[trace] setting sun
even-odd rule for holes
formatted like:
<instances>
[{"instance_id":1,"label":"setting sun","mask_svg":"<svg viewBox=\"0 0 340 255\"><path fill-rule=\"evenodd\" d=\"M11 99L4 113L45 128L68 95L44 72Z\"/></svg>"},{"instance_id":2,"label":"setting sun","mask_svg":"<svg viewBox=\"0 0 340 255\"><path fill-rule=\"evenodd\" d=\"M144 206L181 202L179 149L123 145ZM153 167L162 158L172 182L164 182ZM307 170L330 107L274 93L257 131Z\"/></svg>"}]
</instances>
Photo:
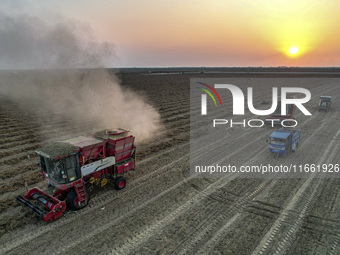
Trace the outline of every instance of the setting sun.
<instances>
[{"instance_id":1,"label":"setting sun","mask_svg":"<svg viewBox=\"0 0 340 255\"><path fill-rule=\"evenodd\" d=\"M291 55L295 55L299 52L299 48L295 47L291 47L289 50L289 52Z\"/></svg>"}]
</instances>

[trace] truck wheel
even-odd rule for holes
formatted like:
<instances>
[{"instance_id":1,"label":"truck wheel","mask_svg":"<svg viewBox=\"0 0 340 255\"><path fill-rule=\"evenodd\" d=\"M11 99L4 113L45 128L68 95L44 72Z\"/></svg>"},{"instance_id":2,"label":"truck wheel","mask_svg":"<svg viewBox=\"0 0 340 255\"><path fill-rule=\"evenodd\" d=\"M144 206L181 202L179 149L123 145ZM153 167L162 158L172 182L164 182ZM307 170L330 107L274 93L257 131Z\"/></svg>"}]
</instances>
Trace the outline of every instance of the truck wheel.
<instances>
[{"instance_id":1,"label":"truck wheel","mask_svg":"<svg viewBox=\"0 0 340 255\"><path fill-rule=\"evenodd\" d=\"M120 177L116 179L114 185L114 186L116 190L120 190L124 188L126 185L126 179L122 177Z\"/></svg>"},{"instance_id":2,"label":"truck wheel","mask_svg":"<svg viewBox=\"0 0 340 255\"><path fill-rule=\"evenodd\" d=\"M84 201L82 205L79 206L78 203L77 194L75 189L74 189L70 192L69 193L67 197L66 203L68 207L74 210L79 210L85 207L88 203L90 199L90 193L87 187L85 187L86 196L86 200Z\"/></svg>"}]
</instances>

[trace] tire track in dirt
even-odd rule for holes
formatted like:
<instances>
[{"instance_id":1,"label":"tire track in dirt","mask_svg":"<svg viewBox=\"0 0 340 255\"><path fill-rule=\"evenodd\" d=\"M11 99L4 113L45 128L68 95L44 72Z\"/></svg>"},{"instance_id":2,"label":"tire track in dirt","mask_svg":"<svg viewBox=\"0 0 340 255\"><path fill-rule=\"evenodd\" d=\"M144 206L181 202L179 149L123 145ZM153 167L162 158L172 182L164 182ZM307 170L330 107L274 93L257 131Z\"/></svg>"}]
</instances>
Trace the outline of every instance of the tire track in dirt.
<instances>
[{"instance_id":1,"label":"tire track in dirt","mask_svg":"<svg viewBox=\"0 0 340 255\"><path fill-rule=\"evenodd\" d=\"M178 215L192 209L193 206L201 201L201 199L205 198L207 194L202 195L202 192L189 199L186 203L185 203L173 210L172 212L162 219L149 226L142 232L135 236L130 240L122 244L120 248L115 249L111 252L114 254L128 254L132 249L136 248L156 233L176 219ZM155 197L147 201L147 202L136 208L136 211L131 211L131 213L134 213L148 205L148 203L153 202L153 199L157 200L166 194L177 188L182 185L183 185L184 181L182 181L177 184L173 186L169 189L161 193ZM89 239L93 236L101 233L109 227L111 227L117 223L115 219L103 228L98 229L98 232L92 233L85 237L85 241ZM206 188L210 191L206 193L214 192L218 183L214 183ZM77 241L76 245L80 245L84 241L82 239L81 241ZM72 249L74 245L73 243L72 246L67 248L67 250ZM61 254L66 251L65 250L58 254ZM117 218L118 221L123 219ZM228 181L232 181L231 177Z\"/></svg>"},{"instance_id":2,"label":"tire track in dirt","mask_svg":"<svg viewBox=\"0 0 340 255\"><path fill-rule=\"evenodd\" d=\"M7 252L26 244L39 237L53 230L61 227L66 225L70 223L76 219L72 218L63 218L56 222L55 223L43 226L42 228L33 233L27 233L26 236L22 236L21 240L10 243L5 244L0 251ZM188 153L187 155L183 156L159 169L132 181L131 186L128 190L123 190L123 192L120 192L123 197L127 195L136 189L141 187L143 185L142 181L149 178L154 175L159 174L166 168L170 168L178 162L182 161L188 157ZM113 194L111 193L116 193L116 191L112 190L106 193L99 196L95 201L91 200L94 203L89 204L89 207L84 210L77 212L79 218L80 217L85 214L89 215L93 212L107 203L112 201L116 199L117 195L113 196L109 196ZM107 197L112 197L108 200ZM176 150L175 148L170 151Z\"/></svg>"},{"instance_id":3,"label":"tire track in dirt","mask_svg":"<svg viewBox=\"0 0 340 255\"><path fill-rule=\"evenodd\" d=\"M218 238L216 238L212 237L209 241L213 243L215 243ZM317 133L321 128L320 127L317 131L316 129L314 133ZM180 254L185 254L187 251L188 250L183 250L185 251ZM304 121L306 122L302 125L304 125L308 124L308 121ZM228 223L225 225L229 227L231 225ZM218 235L220 238L224 236L222 235ZM219 231L217 232L221 234L221 231ZM206 242L205 244L205 248L207 246ZM209 245L212 247L215 245ZM226 229L227 229L227 227L223 228ZM208 252L207 250L204 252Z\"/></svg>"},{"instance_id":4,"label":"tire track in dirt","mask_svg":"<svg viewBox=\"0 0 340 255\"><path fill-rule=\"evenodd\" d=\"M108 201L107 200L103 203L107 203ZM185 155L188 156L190 154ZM204 150L204 148L201 149ZM130 188L129 191L131 190Z\"/></svg>"},{"instance_id":5,"label":"tire track in dirt","mask_svg":"<svg viewBox=\"0 0 340 255\"><path fill-rule=\"evenodd\" d=\"M295 234L301 226L302 220L305 217L308 207L313 199L316 192L319 187L320 183L319 181L315 181L315 179L307 179L288 205L282 212L269 231L264 237L252 254L282 254L286 252L289 246L295 237ZM284 231L280 231L285 223L293 221L293 225L289 227L288 233ZM278 235L282 236L284 232L285 232L285 236L279 244L272 243L275 238L279 238ZM298 215L295 214L296 207L302 207ZM313 183L314 189L311 190L310 188ZM306 195L307 191L309 196Z\"/></svg>"},{"instance_id":6,"label":"tire track in dirt","mask_svg":"<svg viewBox=\"0 0 340 255\"><path fill-rule=\"evenodd\" d=\"M316 223L316 228L314 228L308 220L304 219L303 223L308 225L301 227L306 228L310 231L311 230L317 233L321 233L324 237L326 241L330 243L330 247L320 247L320 242L314 244L314 249L322 250L328 254L338 254L340 238L340 234L338 230L334 225L339 225L340 223L339 221L334 221L329 219L319 218L318 216ZM323 156L319 162L330 164L328 163L334 163L334 159L340 158L336 154L340 155L339 151L339 147L337 143L337 139L340 135L340 128L338 131L324 153ZM321 184L328 186L332 184L328 182L326 184L325 180L322 180ZM312 252L312 246L309 250L305 247L305 252ZM326 209L327 208L325 203L329 203L328 202L322 202L322 206ZM326 191L322 190L317 193L321 194ZM322 201L317 201L314 203L319 203ZM296 249L296 244L292 247ZM338 191L336 189L331 193ZM302 234L304 234L302 230L300 230L299 233L302 231ZM335 179L330 180L335 182ZM331 149L332 153L329 153ZM338 184L338 179L336 179L336 180ZM330 213L328 211L326 215ZM333 204L332 207L336 205Z\"/></svg>"},{"instance_id":7,"label":"tire track in dirt","mask_svg":"<svg viewBox=\"0 0 340 255\"><path fill-rule=\"evenodd\" d=\"M189 200L184 204L176 209L165 217L160 221L155 223L149 227L144 231L127 242L122 244L120 248L113 251L113 253L124 254L134 252L133 250L140 246L150 238L155 235L177 218L188 210L192 209L198 203L202 201L202 199L209 197L211 195L237 177L238 176L234 175L228 179L224 178L218 179L217 181L210 185L200 192L193 198ZM228 158L232 157L244 148L240 148L239 150L227 156L219 161L222 161ZM188 180L185 179L180 182L183 183L187 183ZM261 152L254 156L255 158L259 154L263 153L263 151L259 151ZM193 178L195 176L191 176L189 179Z\"/></svg>"},{"instance_id":8,"label":"tire track in dirt","mask_svg":"<svg viewBox=\"0 0 340 255\"><path fill-rule=\"evenodd\" d=\"M223 237L223 233L241 216L241 212L249 199L251 199L261 192L267 187L271 180L265 180L254 190L249 194L247 194L243 197L242 197L234 204L226 210L219 212L217 217L213 217L214 220L209 219L209 222L202 231L198 232L189 242L185 242L179 245L178 248L180 255L187 254L191 252L202 243L207 236L212 236L207 242L204 242L205 249L211 249L217 241ZM204 248L202 248L197 252L193 252L196 254L207 254L206 251L201 250ZM227 222L221 228L221 222Z\"/></svg>"},{"instance_id":9,"label":"tire track in dirt","mask_svg":"<svg viewBox=\"0 0 340 255\"><path fill-rule=\"evenodd\" d=\"M96 204L95 208L93 203L94 202L90 203L91 211L93 210L91 209L97 209L97 208L102 206L106 203L107 203L113 199L111 199L107 200L106 197L110 196L112 192L113 193L116 191L112 190L114 191L110 191L104 194L103 193L103 197L105 194L105 197L102 203L96 203ZM131 187L130 189L125 192L131 192L135 187ZM24 242L29 242L31 240L32 236L31 236ZM142 177L143 179L147 179L149 176L149 174ZM133 183L131 183L131 185L136 182L138 181L136 180L134 180ZM176 150L176 148L174 148L170 151ZM91 212L89 210L85 210L89 213ZM188 144L189 143L185 144L182 146L188 145ZM43 234L42 232L39 236ZM82 213L83 211L79 212ZM38 236L34 237L37 238Z\"/></svg>"},{"instance_id":10,"label":"tire track in dirt","mask_svg":"<svg viewBox=\"0 0 340 255\"><path fill-rule=\"evenodd\" d=\"M300 228L303 220L306 214L311 202L313 201L314 197L320 186L321 180L314 178L316 174L312 174L310 178L305 181L302 186L294 196L291 201L288 205L283 211L270 230L266 234L252 254L281 254L287 251L292 244L297 232ZM322 155L318 162L321 164L325 162L330 160L329 155L329 150L331 150L334 145L335 140L333 140L328 146L326 150ZM273 243L275 238L277 239L279 235L283 233L282 229L284 224L289 229L284 232L288 232L281 242ZM292 225L286 225L286 222L290 222L293 218L294 220ZM336 138L340 133L340 128L336 134ZM296 216L295 211L299 212L298 213L297 217L293 217ZM300 207L300 210L296 209Z\"/></svg>"}]
</instances>

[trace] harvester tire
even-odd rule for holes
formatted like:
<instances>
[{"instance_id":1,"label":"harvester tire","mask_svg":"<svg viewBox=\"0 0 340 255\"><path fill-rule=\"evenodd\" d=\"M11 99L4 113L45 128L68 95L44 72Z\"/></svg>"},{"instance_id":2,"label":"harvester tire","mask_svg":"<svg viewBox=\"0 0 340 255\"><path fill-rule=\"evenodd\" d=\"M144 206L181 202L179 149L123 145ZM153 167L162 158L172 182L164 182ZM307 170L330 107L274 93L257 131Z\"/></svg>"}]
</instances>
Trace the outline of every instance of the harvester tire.
<instances>
[{"instance_id":1,"label":"harvester tire","mask_svg":"<svg viewBox=\"0 0 340 255\"><path fill-rule=\"evenodd\" d=\"M114 183L114 186L116 190L120 190L124 188L125 188L126 184L126 179L122 177L120 177L116 179Z\"/></svg>"},{"instance_id":2,"label":"harvester tire","mask_svg":"<svg viewBox=\"0 0 340 255\"><path fill-rule=\"evenodd\" d=\"M74 189L70 192L69 193L67 197L66 203L69 208L73 210L79 210L85 207L88 203L90 199L90 193L87 187L85 187L86 197L87 197L86 202L79 206L76 201L77 195L76 191Z\"/></svg>"}]
</instances>

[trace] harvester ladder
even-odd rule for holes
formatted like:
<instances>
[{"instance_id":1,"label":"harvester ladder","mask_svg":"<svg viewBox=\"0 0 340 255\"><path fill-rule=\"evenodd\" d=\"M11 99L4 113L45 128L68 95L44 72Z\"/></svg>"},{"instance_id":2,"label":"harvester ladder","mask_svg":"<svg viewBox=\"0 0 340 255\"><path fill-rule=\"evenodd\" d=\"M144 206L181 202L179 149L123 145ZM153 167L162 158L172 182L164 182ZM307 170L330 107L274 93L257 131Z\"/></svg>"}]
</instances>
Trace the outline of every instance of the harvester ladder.
<instances>
[{"instance_id":1,"label":"harvester ladder","mask_svg":"<svg viewBox=\"0 0 340 255\"><path fill-rule=\"evenodd\" d=\"M84 202L87 198L85 187L85 182L82 180L79 181L79 182L74 185L75 190L77 194L77 196L79 203L80 203Z\"/></svg>"}]
</instances>

